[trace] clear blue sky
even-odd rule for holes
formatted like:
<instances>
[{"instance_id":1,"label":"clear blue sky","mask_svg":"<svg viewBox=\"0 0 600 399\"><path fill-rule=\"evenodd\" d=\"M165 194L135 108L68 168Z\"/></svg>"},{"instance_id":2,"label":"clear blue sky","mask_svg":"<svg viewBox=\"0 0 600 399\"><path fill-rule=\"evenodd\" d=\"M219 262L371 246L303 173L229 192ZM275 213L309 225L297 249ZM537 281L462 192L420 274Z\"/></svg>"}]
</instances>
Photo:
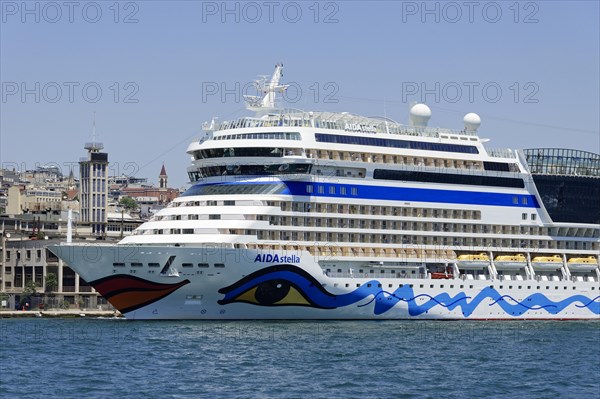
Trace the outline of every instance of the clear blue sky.
<instances>
[{"instance_id":1,"label":"clear blue sky","mask_svg":"<svg viewBox=\"0 0 600 399\"><path fill-rule=\"evenodd\" d=\"M215 115L224 118L243 115L244 104L233 96L207 95L206 88L213 83L233 89L263 74L271 74L275 62L284 62L284 82L293 82L302 89L302 98L288 105L304 109L344 111L366 115L384 115L406 123L409 102L421 100L422 89L429 90L425 100L434 111L429 125L461 129L463 114L474 111L482 116L481 136L491 138L491 147L568 147L600 152L600 62L599 1L475 2L472 8L463 2L424 2L360 1L322 2L227 2L228 14L222 2L180 1L152 1L120 2L117 10L113 1L77 2L71 9L59 3L1 1L0 78L2 83L0 160L5 168L19 164L27 168L50 162L64 165L85 156L84 142L91 141L92 119L96 111L97 139L105 144L114 171L149 177L154 182L164 161L173 187L185 184L189 156L184 152L190 140L199 136L201 124ZM98 87L103 91L99 98L95 91Z\"/></svg>"}]
</instances>

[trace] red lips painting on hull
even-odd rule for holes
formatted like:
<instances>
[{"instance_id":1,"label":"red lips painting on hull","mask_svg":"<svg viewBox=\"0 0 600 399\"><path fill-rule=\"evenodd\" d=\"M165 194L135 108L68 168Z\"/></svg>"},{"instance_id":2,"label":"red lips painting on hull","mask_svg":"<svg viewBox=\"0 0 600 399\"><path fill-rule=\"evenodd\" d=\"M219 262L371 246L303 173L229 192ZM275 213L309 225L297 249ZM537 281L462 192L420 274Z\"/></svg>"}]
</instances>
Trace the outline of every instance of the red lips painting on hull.
<instances>
[{"instance_id":1,"label":"red lips painting on hull","mask_svg":"<svg viewBox=\"0 0 600 399\"><path fill-rule=\"evenodd\" d=\"M90 282L93 287L116 308L123 314L136 310L162 299L181 287L190 283L187 279L177 283L171 284L157 283L145 280L137 277L126 275L113 275Z\"/></svg>"}]
</instances>

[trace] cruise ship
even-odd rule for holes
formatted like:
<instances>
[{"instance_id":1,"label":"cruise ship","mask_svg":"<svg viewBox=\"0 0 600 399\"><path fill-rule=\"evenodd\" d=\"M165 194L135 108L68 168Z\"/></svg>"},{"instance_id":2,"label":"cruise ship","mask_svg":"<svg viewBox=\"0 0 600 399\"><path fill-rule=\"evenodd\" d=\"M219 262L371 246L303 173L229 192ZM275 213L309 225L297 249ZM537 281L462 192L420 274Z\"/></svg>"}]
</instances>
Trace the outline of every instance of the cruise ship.
<instances>
[{"instance_id":1,"label":"cruise ship","mask_svg":"<svg viewBox=\"0 0 600 399\"><path fill-rule=\"evenodd\" d=\"M473 113L466 114L463 127L455 130L427 126L432 112L426 104L412 105L406 125L381 117L366 117L344 112L319 112L277 107L276 97L287 88L281 82L283 66L278 63L271 78L257 82L261 95L245 97L252 115L228 121L213 120L204 124L204 136L188 145L190 188L116 245L66 243L50 248L128 319L504 319L600 319L600 155L582 151L546 148L518 150L488 148L488 140L479 137L480 117Z\"/></svg>"}]
</instances>

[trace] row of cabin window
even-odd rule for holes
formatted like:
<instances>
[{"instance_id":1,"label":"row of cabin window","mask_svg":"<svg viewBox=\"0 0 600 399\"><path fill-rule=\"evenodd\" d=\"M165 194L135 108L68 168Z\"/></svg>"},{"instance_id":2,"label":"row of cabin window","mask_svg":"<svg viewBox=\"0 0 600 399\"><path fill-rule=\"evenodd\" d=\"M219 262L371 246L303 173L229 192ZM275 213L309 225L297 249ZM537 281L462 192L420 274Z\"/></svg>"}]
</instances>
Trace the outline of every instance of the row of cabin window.
<instances>
[{"instance_id":1,"label":"row of cabin window","mask_svg":"<svg viewBox=\"0 0 600 399\"><path fill-rule=\"evenodd\" d=\"M451 245L498 245L498 240L502 246L522 247L531 246L541 248L555 248L547 243L557 243L552 240L508 239L466 238L458 237L442 237L441 243ZM489 229L489 225L470 225L461 225L462 229L455 229L459 225L445 223L441 225L449 225L453 228L443 227L444 232L492 234L527 234L526 227L508 226L497 226L495 231ZM433 242L439 243L438 237L420 236L369 234L368 236L371 243L396 243L413 244L418 243L420 237L423 243ZM342 242L355 242L357 235L362 240L366 240L366 234L354 233L302 232L304 241L323 240ZM258 239L265 239L267 234L269 239L298 240L300 232L292 231L273 231L267 232L260 230L231 230L229 234L250 235L258 235ZM314 226L298 224L298 226L323 227L378 228L372 226L366 227L366 220L359 220L357 225L351 224L345 225L346 219L328 219L323 223L317 218ZM391 222L391 230L396 230L395 223L402 223L399 229L413 231L443 231L439 227L432 226L432 229L423 229L423 223L417 222ZM561 241L556 248L577 249L591 249L598 247L597 243L574 241ZM194 229L156 229L148 230L149 234L195 234ZM381 221L381 229L388 229L388 221ZM269 217L271 225L278 225L273 217ZM333 220L337 220L340 225L334 227ZM209 215L217 220L221 215ZM482 226L482 229L474 229L478 226ZM504 227L509 227L510 231L505 230ZM259 220L267 217L261 216ZM530 231L536 228L529 228ZM465 240L475 240L470 242Z\"/></svg>"},{"instance_id":2,"label":"row of cabin window","mask_svg":"<svg viewBox=\"0 0 600 399\"><path fill-rule=\"evenodd\" d=\"M358 187L350 187L350 194L348 194L348 187L342 186L339 189L339 195L343 195L358 196ZM336 186L329 186L327 192L330 195L334 195L338 194ZM318 185L316 193L321 194L325 194L326 190L324 185ZM314 193L314 188L312 184L308 184L306 187L306 194L310 194Z\"/></svg>"},{"instance_id":3,"label":"row of cabin window","mask_svg":"<svg viewBox=\"0 0 600 399\"><path fill-rule=\"evenodd\" d=\"M286 190L286 185L282 183L271 184L273 183L265 184L245 184L215 184L205 185L201 184L192 186L180 196L180 198L188 196L211 195L228 195L241 194L250 195L273 194L278 194Z\"/></svg>"},{"instance_id":4,"label":"row of cabin window","mask_svg":"<svg viewBox=\"0 0 600 399\"><path fill-rule=\"evenodd\" d=\"M429 284L429 288L438 288L442 289L446 287L443 283L437 286L434 284ZM418 288L425 288L425 284L420 284ZM450 284L449 286L450 290L454 288L454 284ZM578 287L572 286L572 290L576 291ZM552 288L549 286L545 286L546 291ZM393 284L388 284L388 288L393 288ZM464 285L459 285L459 289L464 289ZM541 290L541 286L537 286L535 290ZM359 287L362 285L358 282L355 287ZM370 287L373 285L369 282L366 287ZM398 287L400 288L404 286L404 284L399 284ZM554 289L557 290L560 288L558 286L554 286ZM513 289L513 286L508 286L508 289ZM564 290L567 290L569 288L566 286L564 286ZM382 287L381 282L376 286ZM472 289L474 285L469 285L469 288ZM527 286L527 289L531 290L531 286ZM522 286L518 286L517 290L518 289L522 289ZM413 289L413 284L408 285ZM348 282L344 286L349 287ZM499 289L503 289L503 286L499 286ZM494 288L493 284L489 288ZM592 287L592 290L595 290L595 287Z\"/></svg>"},{"instance_id":5,"label":"row of cabin window","mask_svg":"<svg viewBox=\"0 0 600 399\"><path fill-rule=\"evenodd\" d=\"M530 220L535 221L537 218L537 214L533 213L531 213L530 216ZM522 220L527 220L528 216L528 214L526 213L522 213Z\"/></svg>"},{"instance_id":6,"label":"row of cabin window","mask_svg":"<svg viewBox=\"0 0 600 399\"><path fill-rule=\"evenodd\" d=\"M324 208L327 213L332 213L372 215L379 215L425 217L481 220L481 211L460 209L459 210L427 208L374 206L366 205L353 205L337 203L328 203L294 202L283 201L279 202L272 201L268 201L267 206L280 206L281 211L304 212L322 212Z\"/></svg>"},{"instance_id":7,"label":"row of cabin window","mask_svg":"<svg viewBox=\"0 0 600 399\"><path fill-rule=\"evenodd\" d=\"M213 137L213 140L230 140L249 139L254 140L258 139L273 140L294 140L298 141L301 140L301 135L297 132L265 132L263 133L256 133L234 134L230 134L217 136Z\"/></svg>"},{"instance_id":8,"label":"row of cabin window","mask_svg":"<svg viewBox=\"0 0 600 399\"><path fill-rule=\"evenodd\" d=\"M287 175L301 175L310 173L312 165L308 164L289 164L279 164L265 165L261 164L243 165L238 164L232 165L222 165L202 167L195 171L188 173L191 181L200 181L206 178L217 176L241 176L239 175L258 176Z\"/></svg>"},{"instance_id":9,"label":"row of cabin window","mask_svg":"<svg viewBox=\"0 0 600 399\"><path fill-rule=\"evenodd\" d=\"M389 272L388 271L392 274L396 274L397 271L394 269L391 270L380 270L381 275L382 274ZM358 274L361 275L365 273L365 269L358 269ZM371 274L373 275L375 274L375 270L370 269L372 270L367 270L366 272ZM397 272L399 273L397 274L407 274L405 270L401 270ZM342 273L344 269L337 269L337 273ZM331 269L329 268L325 270L327 273L331 273ZM411 270L411 274L416 274L416 270Z\"/></svg>"},{"instance_id":10,"label":"row of cabin window","mask_svg":"<svg viewBox=\"0 0 600 399\"><path fill-rule=\"evenodd\" d=\"M335 218L301 217L257 215L257 220L268 221L270 225L280 226L315 227L334 227L365 229L374 229L420 231L471 233L494 234L527 234L532 235L543 234L544 230L535 227L494 225L444 223L428 222L390 221L386 220ZM170 234L195 234L193 229L175 229L154 229L154 234L164 234L165 230ZM163 217L159 220L198 220L198 215L173 215ZM220 220L222 215L216 214L209 214L209 220ZM527 213L522 213L523 220L527 220ZM535 220L537 215L531 214L531 220Z\"/></svg>"},{"instance_id":11,"label":"row of cabin window","mask_svg":"<svg viewBox=\"0 0 600 399\"><path fill-rule=\"evenodd\" d=\"M404 284L398 284L399 289L406 285ZM414 288L414 284L408 284L409 288ZM459 289L464 289L465 285L459 285ZM378 283L376 287L382 287L382 283ZM393 284L388 284L388 288L393 288ZM424 288L424 284L420 284L418 288ZM357 283L356 284L357 288L361 286L363 284ZM373 285L369 282L366 286L370 287ZM346 282L345 287L349 287L351 285L347 283ZM469 289L473 289L473 285L469 285ZM435 288L434 285L430 285L430 288ZM440 288L444 288L444 285L440 285L439 289ZM450 288L454 288L454 285L450 285ZM337 283L333 285L337 287Z\"/></svg>"},{"instance_id":12,"label":"row of cabin window","mask_svg":"<svg viewBox=\"0 0 600 399\"><path fill-rule=\"evenodd\" d=\"M376 153L355 152L314 149L306 149L306 154L307 158L313 158L329 160L358 161L362 162L420 166L442 168L473 169L483 169L482 162L458 159L447 159L423 157L416 157ZM507 168L512 171L518 171L516 164L513 166Z\"/></svg>"},{"instance_id":13,"label":"row of cabin window","mask_svg":"<svg viewBox=\"0 0 600 399\"><path fill-rule=\"evenodd\" d=\"M311 211L332 213L357 214L370 215L384 215L403 216L426 217L430 216L438 218L481 219L481 211L456 210L421 208L411 208L368 206L362 206L342 204L318 204L298 202L288 203L290 202L281 202L280 207L282 211L288 211L288 205L293 212L309 212Z\"/></svg>"},{"instance_id":14,"label":"row of cabin window","mask_svg":"<svg viewBox=\"0 0 600 399\"><path fill-rule=\"evenodd\" d=\"M114 262L113 265L115 267L125 267L127 263L121 262ZM143 263L139 262L131 262L130 265L132 267L143 267ZM162 266L158 263L154 262L149 262L151 263L147 263L148 267L160 267ZM198 263L198 267L203 268L208 268L210 265L207 263ZM214 266L216 268L223 268L226 266L222 263L215 263ZM192 267L195 265L192 263L182 263L182 267Z\"/></svg>"},{"instance_id":15,"label":"row of cabin window","mask_svg":"<svg viewBox=\"0 0 600 399\"><path fill-rule=\"evenodd\" d=\"M508 290L513 289L513 286L511 285L507 287ZM504 287L505 286L501 285L497 288L502 289L504 289ZM536 290L540 290L541 288L541 286L536 286ZM545 286L546 291L547 290L550 290L550 286ZM557 290L559 289L559 286L554 286L554 289ZM574 285L572 288L572 290L576 290L577 289ZM527 286L527 288L528 290L532 288L531 286ZM564 290L566 290L569 288L566 286L564 286ZM518 286L517 289L522 289L522 286ZM493 284L490 288L494 288ZM594 288L595 287L592 287L592 291Z\"/></svg>"},{"instance_id":16,"label":"row of cabin window","mask_svg":"<svg viewBox=\"0 0 600 399\"><path fill-rule=\"evenodd\" d=\"M186 214L184 215L166 215L156 216L152 221L177 221L184 220L182 221L189 220L200 220L200 216L205 216L207 215L191 214ZM209 214L208 217L209 220L217 220L221 219L221 214ZM187 231L183 233L176 233L179 234L193 234L193 232L188 232L194 229L183 229Z\"/></svg>"},{"instance_id":17,"label":"row of cabin window","mask_svg":"<svg viewBox=\"0 0 600 399\"><path fill-rule=\"evenodd\" d=\"M476 146L468 145L463 145L444 143L437 143L418 141L407 140L389 139L374 137L361 136L339 135L320 133L315 133L315 141L320 142L355 145L410 149L417 150L463 153L472 154L480 153Z\"/></svg>"},{"instance_id":18,"label":"row of cabin window","mask_svg":"<svg viewBox=\"0 0 600 399\"><path fill-rule=\"evenodd\" d=\"M269 221L270 225L282 226L335 227L370 229L401 230L447 232L497 234L528 234L535 235L536 229L523 226L489 225L485 224L466 224L430 222L404 221L393 221L377 219L337 218L321 218L317 216L307 217L283 216L273 216L259 215L256 220Z\"/></svg>"},{"instance_id":19,"label":"row of cabin window","mask_svg":"<svg viewBox=\"0 0 600 399\"><path fill-rule=\"evenodd\" d=\"M464 219L481 220L481 211L426 208L395 207L360 205L352 205L336 203L318 204L307 202L273 201L267 201L267 206L279 206L281 211L304 212L321 212L346 214L383 215L409 217L427 217L451 219ZM530 227L521 226L518 231L514 229L519 226L497 225L484 225L484 232L490 231L501 234L527 234L532 235L575 236L575 230L566 229L563 233L557 228L547 228L534 226ZM227 200L223 201L193 201L177 203L173 206L236 206L236 201ZM200 215L159 215L154 217L154 221L169 220L198 220ZM600 236L600 229L587 229L583 235L579 229L580 237L596 238ZM537 213L532 213L528 215L531 221L537 220ZM258 215L256 220L269 220L263 215ZM527 220L527 213L522 213L522 220ZM213 215L210 219L218 219L218 215ZM518 201L518 197L514 196L513 202ZM527 197L522 198L526 204ZM188 232L183 234L193 234Z\"/></svg>"},{"instance_id":20,"label":"row of cabin window","mask_svg":"<svg viewBox=\"0 0 600 399\"><path fill-rule=\"evenodd\" d=\"M414 171L379 169L375 169L373 173L373 178L378 179L396 181L402 181L421 182L447 184L462 185L470 185L496 187L525 188L523 179L519 178L501 177L495 176L442 173L438 173Z\"/></svg>"},{"instance_id":21,"label":"row of cabin window","mask_svg":"<svg viewBox=\"0 0 600 399\"><path fill-rule=\"evenodd\" d=\"M363 243L433 245L478 246L498 246L512 248L567 249L579 249L584 250L597 249L600 244L587 242L575 241L538 240L520 239L494 239L475 237L446 237L391 234L390 235L380 234L342 233L271 231L254 230L233 230L231 234L250 235L244 233L256 233L257 239L264 240L301 241L307 242L322 241L345 243Z\"/></svg>"}]
</instances>

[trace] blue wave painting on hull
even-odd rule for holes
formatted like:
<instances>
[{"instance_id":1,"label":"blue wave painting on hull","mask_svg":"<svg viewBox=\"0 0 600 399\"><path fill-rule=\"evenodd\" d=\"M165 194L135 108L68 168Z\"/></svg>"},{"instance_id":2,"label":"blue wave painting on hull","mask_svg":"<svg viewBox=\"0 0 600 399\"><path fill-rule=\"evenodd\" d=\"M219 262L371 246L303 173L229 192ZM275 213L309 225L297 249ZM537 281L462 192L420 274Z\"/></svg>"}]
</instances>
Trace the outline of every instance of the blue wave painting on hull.
<instances>
[{"instance_id":1,"label":"blue wave painting on hull","mask_svg":"<svg viewBox=\"0 0 600 399\"><path fill-rule=\"evenodd\" d=\"M392 292L382 290L380 281L374 280L368 281L349 293L338 295L331 294L311 275L297 266L285 264L265 268L248 275L231 285L218 290L225 297L217 302L222 305L231 303L242 302L262 306L304 306L325 309L333 309L358 303L370 297L370 301L356 306L363 307L374 303L374 314L380 315L388 311L400 302L407 302L409 315L418 316L438 306L443 307L451 311L459 307L464 317L469 317L487 298L491 300L486 306L499 306L507 315L520 316L531 310L543 310L555 316L572 304L579 308L586 308L593 313L600 315L600 296L590 298L583 295L573 295L560 301L554 302L541 293L535 293L520 301L509 295L503 295L491 287L483 288L475 297L469 297L463 291L453 296L447 293L441 293L434 296L426 294L415 295L414 290L409 285L405 285ZM421 304L416 304L419 298L428 299Z\"/></svg>"}]
</instances>

